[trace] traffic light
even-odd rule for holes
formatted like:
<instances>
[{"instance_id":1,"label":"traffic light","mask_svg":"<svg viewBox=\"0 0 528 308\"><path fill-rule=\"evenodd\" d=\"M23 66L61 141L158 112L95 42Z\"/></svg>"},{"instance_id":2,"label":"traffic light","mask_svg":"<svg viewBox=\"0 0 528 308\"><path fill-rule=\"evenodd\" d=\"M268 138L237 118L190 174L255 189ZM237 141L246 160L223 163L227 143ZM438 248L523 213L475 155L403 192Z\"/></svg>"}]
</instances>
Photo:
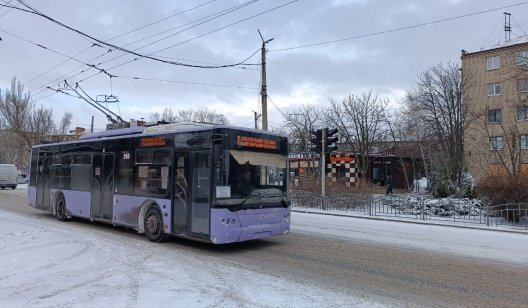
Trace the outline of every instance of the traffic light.
<instances>
[{"instance_id":1,"label":"traffic light","mask_svg":"<svg viewBox=\"0 0 528 308\"><path fill-rule=\"evenodd\" d=\"M311 145L309 149L312 152L314 152L318 154L321 154L322 150L323 128L318 130L314 130L310 131L310 141Z\"/></svg>"},{"instance_id":2,"label":"traffic light","mask_svg":"<svg viewBox=\"0 0 528 308\"><path fill-rule=\"evenodd\" d=\"M337 143L339 138L335 135L338 133L338 129L327 129L329 128L325 129L326 133L325 143L326 147L325 148L325 153L330 153L338 149Z\"/></svg>"}]
</instances>

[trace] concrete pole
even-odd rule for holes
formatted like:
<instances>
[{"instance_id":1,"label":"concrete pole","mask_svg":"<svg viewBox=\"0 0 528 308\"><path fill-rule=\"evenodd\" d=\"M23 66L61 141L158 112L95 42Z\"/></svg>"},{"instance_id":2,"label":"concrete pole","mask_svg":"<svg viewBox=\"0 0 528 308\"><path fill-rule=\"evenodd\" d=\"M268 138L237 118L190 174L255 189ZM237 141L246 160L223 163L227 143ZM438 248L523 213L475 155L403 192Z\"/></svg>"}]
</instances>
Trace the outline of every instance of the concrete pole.
<instances>
[{"instance_id":1,"label":"concrete pole","mask_svg":"<svg viewBox=\"0 0 528 308\"><path fill-rule=\"evenodd\" d=\"M262 130L268 130L268 126L267 103L267 95L266 72L266 53L265 46L266 42L262 43L261 53L261 57L262 59L261 64L262 82L261 91L262 113Z\"/></svg>"}]
</instances>

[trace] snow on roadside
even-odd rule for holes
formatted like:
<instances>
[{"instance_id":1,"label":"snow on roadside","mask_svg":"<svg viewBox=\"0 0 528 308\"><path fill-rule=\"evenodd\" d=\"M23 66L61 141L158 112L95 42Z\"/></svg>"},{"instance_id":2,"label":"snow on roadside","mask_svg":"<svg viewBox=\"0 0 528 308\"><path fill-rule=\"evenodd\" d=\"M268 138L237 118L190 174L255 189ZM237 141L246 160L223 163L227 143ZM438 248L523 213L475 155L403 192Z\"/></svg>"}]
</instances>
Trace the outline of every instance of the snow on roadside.
<instances>
[{"instance_id":1,"label":"snow on roadside","mask_svg":"<svg viewBox=\"0 0 528 308\"><path fill-rule=\"evenodd\" d=\"M448 254L509 263L528 265L528 234L523 234L475 229L458 228L423 224L416 224L349 217L341 217L309 213L293 212L292 217L292 231L306 232L324 236L336 237L356 241L381 244L425 251Z\"/></svg>"},{"instance_id":2,"label":"snow on roadside","mask_svg":"<svg viewBox=\"0 0 528 308\"><path fill-rule=\"evenodd\" d=\"M32 219L0 211L0 263L0 279L2 283L0 290L0 302L4 307L19 306L62 307L80 306L145 307L167 306L196 307L233 307L246 306L255 307L382 306L376 302L359 295L344 294L311 286L309 282L301 283L260 273L256 270L242 268L210 255L205 251L191 251L174 243L156 244L143 240L131 239L125 234L97 228L85 229L63 223L59 225L42 219Z\"/></svg>"}]
</instances>

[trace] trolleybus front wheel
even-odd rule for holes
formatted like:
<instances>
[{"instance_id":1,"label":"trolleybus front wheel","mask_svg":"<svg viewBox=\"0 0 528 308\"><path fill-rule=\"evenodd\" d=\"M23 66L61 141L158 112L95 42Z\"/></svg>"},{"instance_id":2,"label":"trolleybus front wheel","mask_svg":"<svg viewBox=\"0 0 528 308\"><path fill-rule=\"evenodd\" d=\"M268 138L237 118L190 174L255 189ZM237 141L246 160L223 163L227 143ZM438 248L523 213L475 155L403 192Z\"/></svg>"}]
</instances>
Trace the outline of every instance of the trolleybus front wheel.
<instances>
[{"instance_id":1,"label":"trolleybus front wheel","mask_svg":"<svg viewBox=\"0 0 528 308\"><path fill-rule=\"evenodd\" d=\"M56 218L60 221L65 221L67 217L66 216L66 203L63 195L60 195L57 199L55 208Z\"/></svg>"},{"instance_id":2,"label":"trolleybus front wheel","mask_svg":"<svg viewBox=\"0 0 528 308\"><path fill-rule=\"evenodd\" d=\"M161 214L158 209L154 207L150 207L147 211L144 220L144 227L146 236L150 241L157 242L162 242L166 240L166 235L163 229L163 222Z\"/></svg>"}]
</instances>

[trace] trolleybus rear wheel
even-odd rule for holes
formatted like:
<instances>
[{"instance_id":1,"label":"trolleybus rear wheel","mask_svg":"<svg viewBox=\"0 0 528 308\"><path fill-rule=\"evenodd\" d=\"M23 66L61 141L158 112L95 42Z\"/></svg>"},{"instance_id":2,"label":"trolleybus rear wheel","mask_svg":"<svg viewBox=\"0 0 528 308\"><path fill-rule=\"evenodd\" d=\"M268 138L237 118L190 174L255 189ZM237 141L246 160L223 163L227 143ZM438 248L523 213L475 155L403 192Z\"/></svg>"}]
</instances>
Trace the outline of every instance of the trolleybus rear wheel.
<instances>
[{"instance_id":1,"label":"trolleybus rear wheel","mask_svg":"<svg viewBox=\"0 0 528 308\"><path fill-rule=\"evenodd\" d=\"M154 207L150 207L147 211L144 220L144 227L146 236L150 241L157 242L162 242L166 240L166 235L163 229L163 222L161 214L158 209Z\"/></svg>"},{"instance_id":2,"label":"trolleybus rear wheel","mask_svg":"<svg viewBox=\"0 0 528 308\"><path fill-rule=\"evenodd\" d=\"M56 209L55 207L56 214L56 218L60 221L65 221L67 217L66 216L66 203L64 198L65 197L61 195L57 198L56 205Z\"/></svg>"}]
</instances>

